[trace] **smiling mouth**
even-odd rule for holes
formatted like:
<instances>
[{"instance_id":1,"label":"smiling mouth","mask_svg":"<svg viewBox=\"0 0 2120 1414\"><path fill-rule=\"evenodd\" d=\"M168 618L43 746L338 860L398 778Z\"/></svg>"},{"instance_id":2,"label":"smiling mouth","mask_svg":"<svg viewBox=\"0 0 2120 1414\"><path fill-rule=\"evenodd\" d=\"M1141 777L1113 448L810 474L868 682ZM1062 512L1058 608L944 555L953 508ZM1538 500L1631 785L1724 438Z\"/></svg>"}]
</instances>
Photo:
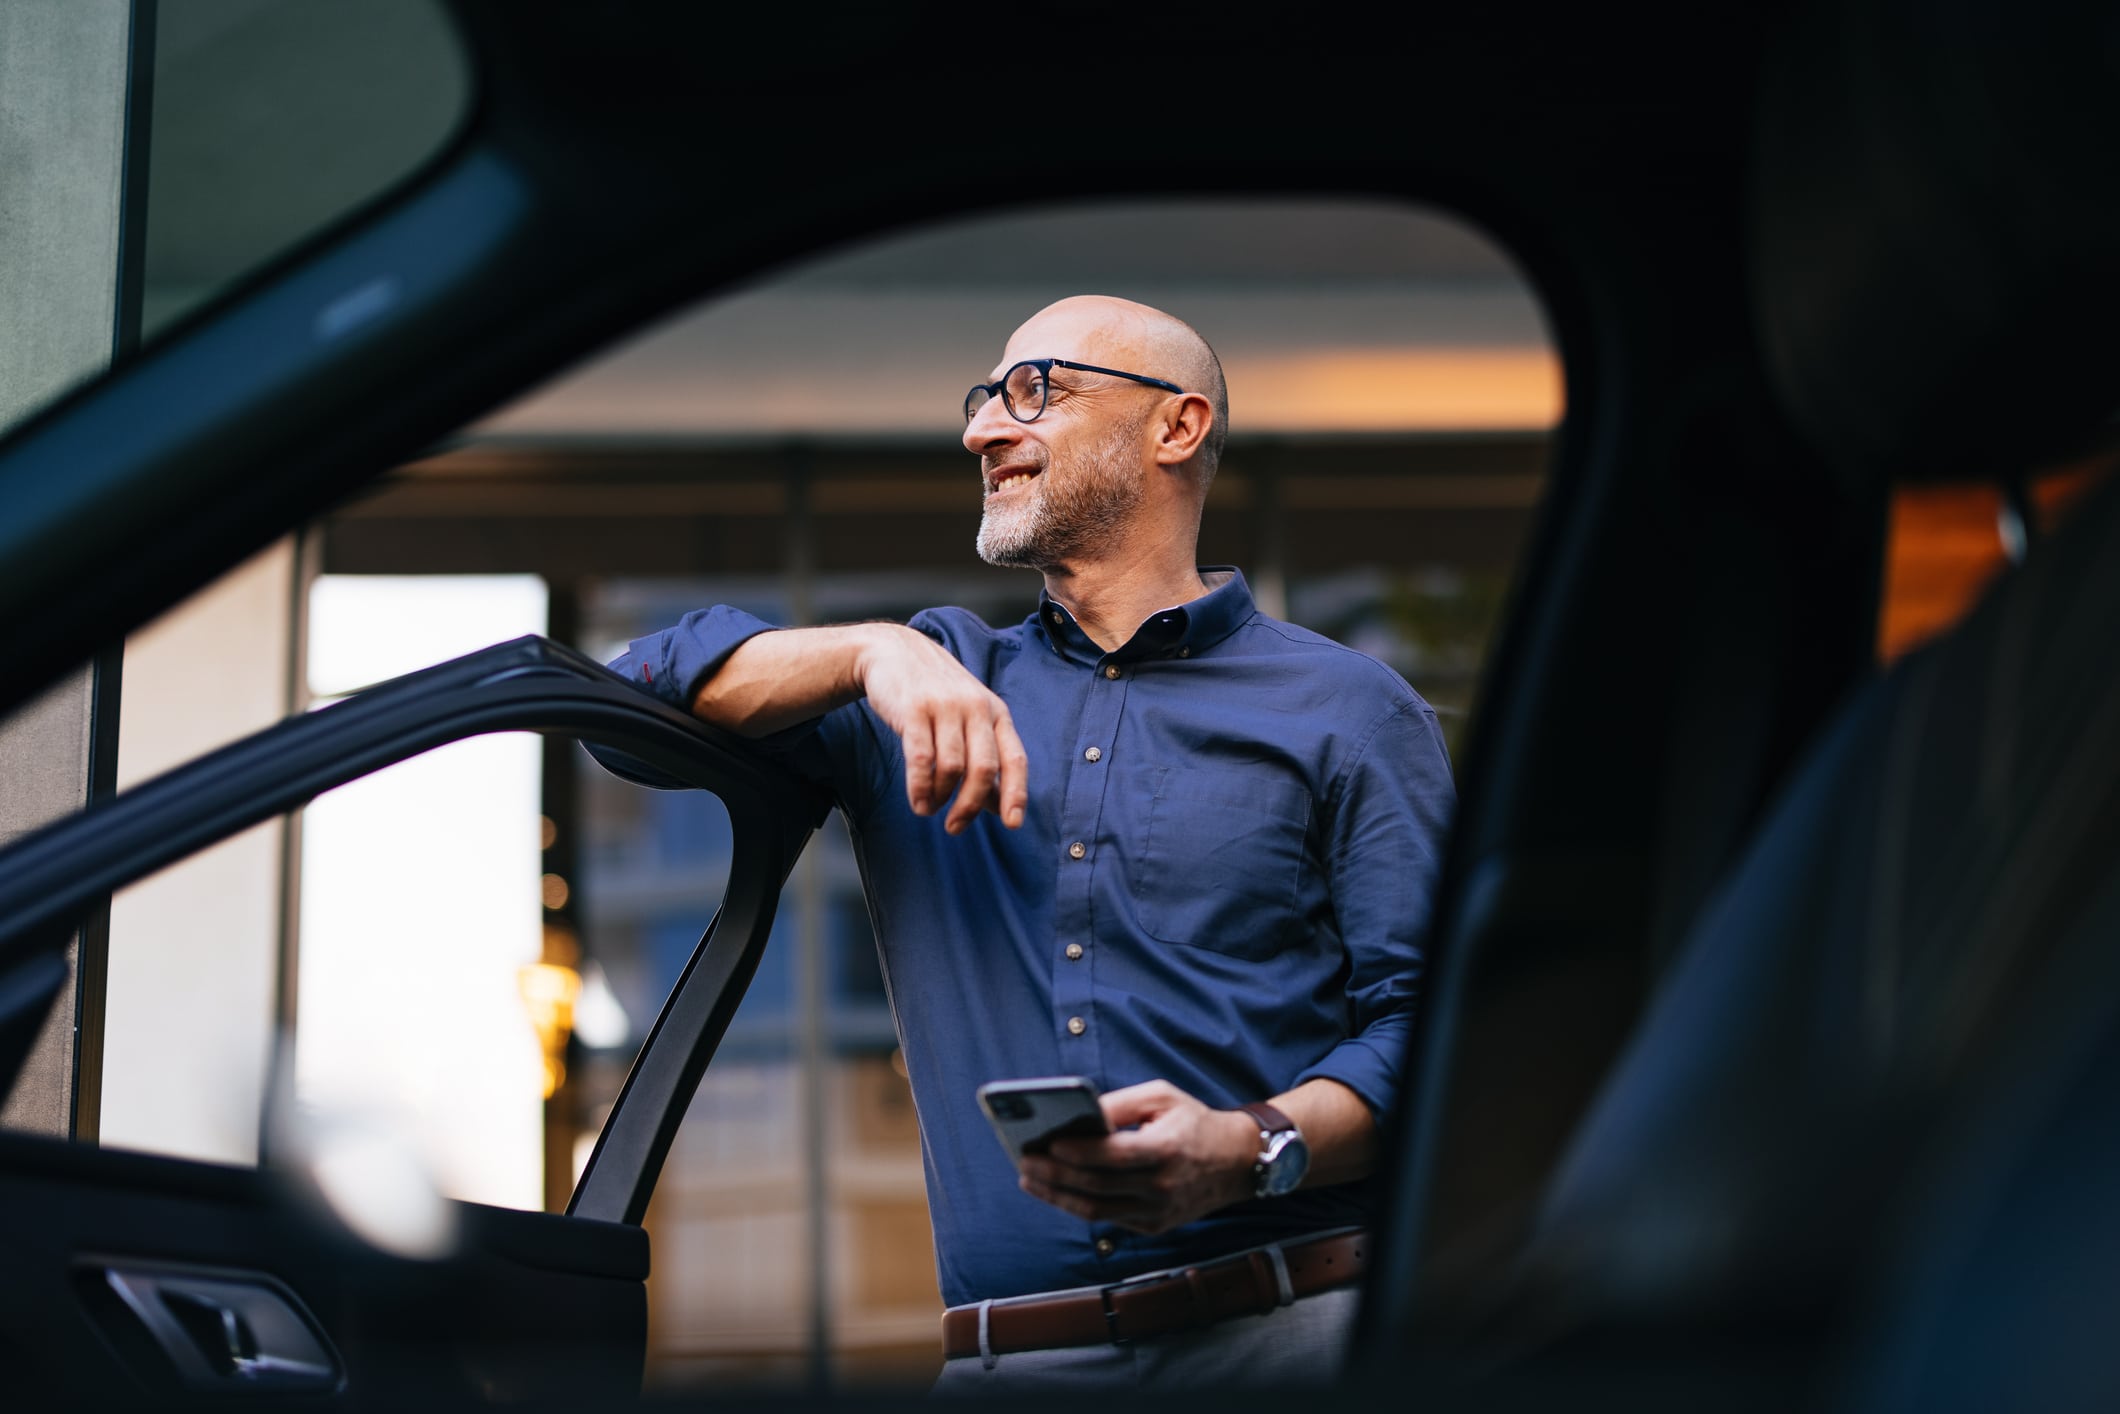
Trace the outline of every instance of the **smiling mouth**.
<instances>
[{"instance_id":1,"label":"smiling mouth","mask_svg":"<svg viewBox=\"0 0 2120 1414\"><path fill-rule=\"evenodd\" d=\"M988 496L999 495L1025 484L1039 475L1039 468L1025 466L1002 468L990 478L987 489Z\"/></svg>"}]
</instances>

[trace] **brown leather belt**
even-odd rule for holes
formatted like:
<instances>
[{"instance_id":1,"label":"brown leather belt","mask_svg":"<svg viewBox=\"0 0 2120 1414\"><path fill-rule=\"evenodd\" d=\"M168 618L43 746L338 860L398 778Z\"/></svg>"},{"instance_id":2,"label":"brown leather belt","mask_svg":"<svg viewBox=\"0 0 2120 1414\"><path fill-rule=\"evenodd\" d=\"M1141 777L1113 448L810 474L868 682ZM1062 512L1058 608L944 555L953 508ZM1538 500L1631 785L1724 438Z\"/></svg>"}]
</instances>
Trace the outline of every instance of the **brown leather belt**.
<instances>
[{"instance_id":1,"label":"brown leather belt","mask_svg":"<svg viewBox=\"0 0 2120 1414\"><path fill-rule=\"evenodd\" d=\"M1352 1283L1365 1271L1370 1250L1369 1234L1357 1229L1279 1244L1286 1275L1285 1289L1271 1249L1263 1248L1190 1267L1145 1275L1108 1286L955 1307L943 1313L943 1342L945 1358L1136 1341L1245 1315L1264 1314L1290 1301ZM986 1346L981 1343L982 1304L986 1313Z\"/></svg>"}]
</instances>

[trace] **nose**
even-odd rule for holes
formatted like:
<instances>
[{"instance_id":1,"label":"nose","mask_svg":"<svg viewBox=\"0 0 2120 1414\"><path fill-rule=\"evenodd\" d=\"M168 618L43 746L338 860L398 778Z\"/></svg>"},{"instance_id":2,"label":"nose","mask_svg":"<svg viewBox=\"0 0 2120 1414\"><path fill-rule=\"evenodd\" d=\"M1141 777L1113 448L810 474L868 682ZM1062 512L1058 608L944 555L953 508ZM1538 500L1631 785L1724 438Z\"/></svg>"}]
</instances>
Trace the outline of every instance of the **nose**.
<instances>
[{"instance_id":1,"label":"nose","mask_svg":"<svg viewBox=\"0 0 2120 1414\"><path fill-rule=\"evenodd\" d=\"M1019 441L1021 425L1007 411L1001 399L996 395L981 406L966 425L962 440L967 450L978 456Z\"/></svg>"}]
</instances>

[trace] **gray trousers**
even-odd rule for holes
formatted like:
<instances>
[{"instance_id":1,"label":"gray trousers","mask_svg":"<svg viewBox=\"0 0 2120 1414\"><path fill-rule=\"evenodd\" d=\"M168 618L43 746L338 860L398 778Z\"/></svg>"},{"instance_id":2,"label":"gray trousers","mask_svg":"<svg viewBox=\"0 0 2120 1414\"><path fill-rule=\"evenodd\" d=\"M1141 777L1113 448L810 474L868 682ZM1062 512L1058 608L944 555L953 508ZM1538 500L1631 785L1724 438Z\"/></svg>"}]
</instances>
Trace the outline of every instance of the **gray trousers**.
<instances>
[{"instance_id":1,"label":"gray trousers","mask_svg":"<svg viewBox=\"0 0 2120 1414\"><path fill-rule=\"evenodd\" d=\"M1010 1393L1021 1391L1146 1387L1191 1388L1241 1382L1249 1386L1301 1386L1314 1390L1332 1383L1341 1368L1357 1306L1359 1287L1349 1286L1316 1294L1262 1315L1233 1318L1213 1325L1134 1342L1009 1353L986 1358L975 1355L947 1360L932 1390L937 1395Z\"/></svg>"}]
</instances>

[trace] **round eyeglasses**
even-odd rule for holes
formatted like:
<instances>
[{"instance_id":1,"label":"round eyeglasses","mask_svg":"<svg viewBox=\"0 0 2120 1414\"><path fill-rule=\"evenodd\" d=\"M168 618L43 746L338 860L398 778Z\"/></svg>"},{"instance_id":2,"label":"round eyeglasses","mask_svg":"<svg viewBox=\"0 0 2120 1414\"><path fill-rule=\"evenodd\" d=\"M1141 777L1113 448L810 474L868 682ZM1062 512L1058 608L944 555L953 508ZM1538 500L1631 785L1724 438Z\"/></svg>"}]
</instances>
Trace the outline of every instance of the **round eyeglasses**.
<instances>
[{"instance_id":1,"label":"round eyeglasses","mask_svg":"<svg viewBox=\"0 0 2120 1414\"><path fill-rule=\"evenodd\" d=\"M964 414L968 424L995 395L1000 397L1006 410L1015 420L1026 423L1034 421L1046 410L1050 370L1056 367L1122 378L1182 395L1185 390L1174 383L1149 376L1061 359L1048 358L1021 361L1011 366L996 383L972 386L965 399Z\"/></svg>"}]
</instances>

